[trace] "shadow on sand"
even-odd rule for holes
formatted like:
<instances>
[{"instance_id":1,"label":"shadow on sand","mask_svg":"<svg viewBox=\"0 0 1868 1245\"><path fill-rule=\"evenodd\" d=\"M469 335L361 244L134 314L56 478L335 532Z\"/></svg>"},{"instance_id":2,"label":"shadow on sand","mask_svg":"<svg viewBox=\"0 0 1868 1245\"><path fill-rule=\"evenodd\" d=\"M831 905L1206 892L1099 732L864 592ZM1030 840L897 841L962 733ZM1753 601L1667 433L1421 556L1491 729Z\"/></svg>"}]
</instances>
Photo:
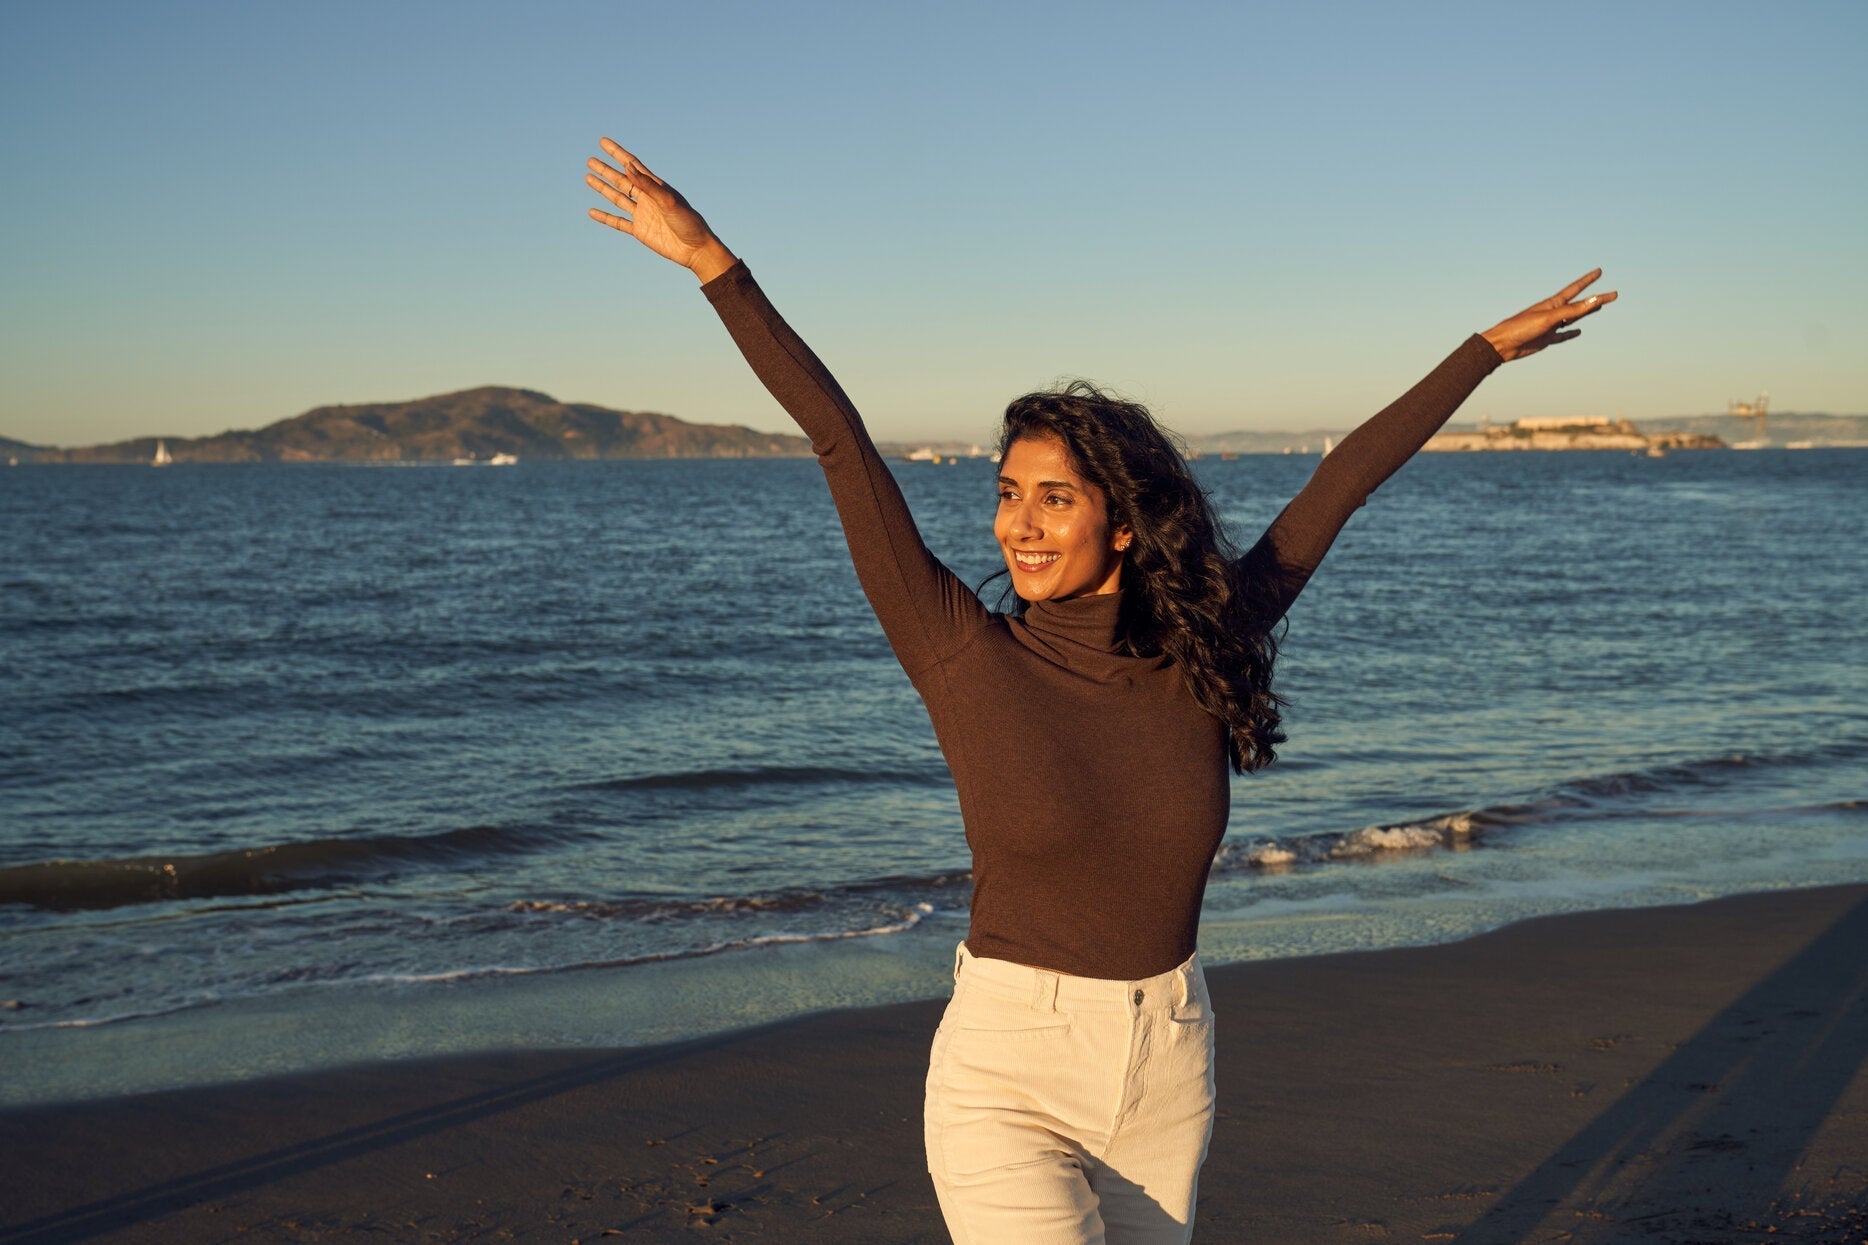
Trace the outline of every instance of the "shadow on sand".
<instances>
[{"instance_id":1,"label":"shadow on sand","mask_svg":"<svg viewBox=\"0 0 1868 1245\"><path fill-rule=\"evenodd\" d=\"M0 1242L39 1245L82 1241L142 1224L204 1202L213 1201L448 1130L529 1104L590 1086L747 1037L746 1030L714 1039L580 1060L569 1067L315 1137L9 1226L0 1228ZM33 1165L31 1110L0 1119L0 1167L8 1170L7 1182L30 1182ZM268 1093L265 1081L241 1087L240 1092L259 1098ZM178 1097L200 1091L177 1091Z\"/></svg>"},{"instance_id":2,"label":"shadow on sand","mask_svg":"<svg viewBox=\"0 0 1868 1245\"><path fill-rule=\"evenodd\" d=\"M1820 1189L1836 1172L1802 1171L1800 1160L1868 1053L1868 905L1868 899L1853 906L1793 957L1711 1020L1639 1084L1553 1154L1456 1239L1464 1245L1527 1245L1531 1241L1730 1240L1735 1238L1796 1239L1797 1210L1821 1205Z\"/></svg>"}]
</instances>

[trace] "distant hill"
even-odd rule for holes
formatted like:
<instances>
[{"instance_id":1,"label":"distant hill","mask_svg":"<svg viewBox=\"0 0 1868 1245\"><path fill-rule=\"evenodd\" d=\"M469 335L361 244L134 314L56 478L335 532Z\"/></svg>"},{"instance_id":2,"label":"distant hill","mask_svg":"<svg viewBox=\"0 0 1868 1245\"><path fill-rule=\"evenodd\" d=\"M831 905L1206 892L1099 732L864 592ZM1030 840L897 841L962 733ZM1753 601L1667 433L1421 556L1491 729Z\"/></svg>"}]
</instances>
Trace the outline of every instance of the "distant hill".
<instances>
[{"instance_id":1,"label":"distant hill","mask_svg":"<svg viewBox=\"0 0 1868 1245\"><path fill-rule=\"evenodd\" d=\"M43 447L5 437L0 437L0 463L16 461L22 463L34 462L45 452L47 447Z\"/></svg>"},{"instance_id":2,"label":"distant hill","mask_svg":"<svg viewBox=\"0 0 1868 1245\"><path fill-rule=\"evenodd\" d=\"M1231 453L1262 454L1291 452L1319 453L1326 435L1340 441L1348 431L1347 427L1333 430L1285 431L1264 431L1244 429L1212 434L1190 435L1185 438L1189 449L1205 454Z\"/></svg>"},{"instance_id":3,"label":"distant hill","mask_svg":"<svg viewBox=\"0 0 1868 1245\"><path fill-rule=\"evenodd\" d=\"M798 457L810 455L808 440L798 435L760 432L747 427L690 423L665 414L622 411L586 404L564 403L539 392L505 387L485 387L405 402L322 407L253 431L230 431L206 438L161 438L176 463L447 461L509 453L523 460L589 459ZM41 463L97 463L148 462L155 454L158 437L150 436L105 445L68 449L28 448Z\"/></svg>"},{"instance_id":4,"label":"distant hill","mask_svg":"<svg viewBox=\"0 0 1868 1245\"><path fill-rule=\"evenodd\" d=\"M1868 446L1868 416L1854 415L1804 414L1792 412L1771 412L1767 418L1764 436L1771 445L1782 447L1794 442L1807 442L1813 447L1838 446ZM1722 414L1637 421L1643 432L1655 432L1663 429L1716 435L1731 445L1753 440L1757 435L1753 421Z\"/></svg>"}]
</instances>

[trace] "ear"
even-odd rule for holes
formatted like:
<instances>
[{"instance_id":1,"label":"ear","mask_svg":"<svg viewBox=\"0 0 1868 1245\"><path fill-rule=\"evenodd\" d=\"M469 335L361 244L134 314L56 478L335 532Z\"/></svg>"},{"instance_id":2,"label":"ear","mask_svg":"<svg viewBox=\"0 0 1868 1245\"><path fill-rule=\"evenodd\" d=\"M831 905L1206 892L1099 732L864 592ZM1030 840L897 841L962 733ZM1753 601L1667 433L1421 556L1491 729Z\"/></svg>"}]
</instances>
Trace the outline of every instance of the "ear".
<instances>
[{"instance_id":1,"label":"ear","mask_svg":"<svg viewBox=\"0 0 1868 1245\"><path fill-rule=\"evenodd\" d=\"M1112 539L1114 551L1123 552L1127 550L1132 542L1133 538L1132 530L1126 526L1119 526L1114 531Z\"/></svg>"}]
</instances>

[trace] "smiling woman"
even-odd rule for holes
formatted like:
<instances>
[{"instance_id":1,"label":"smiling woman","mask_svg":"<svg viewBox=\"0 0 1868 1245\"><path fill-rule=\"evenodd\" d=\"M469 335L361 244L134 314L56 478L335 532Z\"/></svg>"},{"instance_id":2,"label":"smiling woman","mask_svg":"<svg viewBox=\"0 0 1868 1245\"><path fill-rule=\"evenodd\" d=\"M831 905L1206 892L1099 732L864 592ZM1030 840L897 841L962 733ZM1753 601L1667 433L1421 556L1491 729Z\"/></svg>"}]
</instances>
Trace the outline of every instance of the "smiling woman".
<instances>
[{"instance_id":1,"label":"smiling woman","mask_svg":"<svg viewBox=\"0 0 1868 1245\"><path fill-rule=\"evenodd\" d=\"M590 214L693 272L755 373L811 438L838 508L859 579L894 652L924 701L956 784L975 869L968 937L955 949L955 993L932 1046L924 1122L929 1171L955 1241L1184 1242L1191 1236L1197 1178L1214 1118L1213 1019L1195 945L1201 898L1230 807L1229 772L1267 764L1280 737L1270 680L1276 627L1350 515L1433 434L1483 378L1503 362L1576 335L1567 326L1615 296L1575 301L1596 273L1462 344L1420 384L1349 436L1249 552L1233 557L1187 465L1145 410L1082 385L1016 400L1006 412L996 536L1020 603L1011 613L993 612L925 547L895 480L842 389L692 206L630 153L606 139L585 180L617 210Z\"/></svg>"},{"instance_id":2,"label":"smiling woman","mask_svg":"<svg viewBox=\"0 0 1868 1245\"><path fill-rule=\"evenodd\" d=\"M1120 588L1123 557L1133 537L1126 526L1112 528L1103 491L1085 481L1076 471L1065 443L1055 436L1023 436L1003 453L999 484L999 505L993 529L1021 600L1066 600L1080 595L1112 593Z\"/></svg>"}]
</instances>

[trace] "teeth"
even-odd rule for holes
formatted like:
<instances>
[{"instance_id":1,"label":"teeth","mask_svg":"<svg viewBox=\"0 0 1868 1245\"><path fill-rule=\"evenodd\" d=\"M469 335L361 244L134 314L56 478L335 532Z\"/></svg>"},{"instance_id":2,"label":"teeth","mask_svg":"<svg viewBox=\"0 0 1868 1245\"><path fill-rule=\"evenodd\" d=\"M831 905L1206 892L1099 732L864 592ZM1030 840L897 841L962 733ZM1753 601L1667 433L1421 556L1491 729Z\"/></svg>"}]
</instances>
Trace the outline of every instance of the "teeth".
<instances>
[{"instance_id":1,"label":"teeth","mask_svg":"<svg viewBox=\"0 0 1868 1245\"><path fill-rule=\"evenodd\" d=\"M1047 565L1056 560L1060 555L1052 553L1042 554L1033 554L1015 553L1014 557L1020 566L1033 569Z\"/></svg>"}]
</instances>

